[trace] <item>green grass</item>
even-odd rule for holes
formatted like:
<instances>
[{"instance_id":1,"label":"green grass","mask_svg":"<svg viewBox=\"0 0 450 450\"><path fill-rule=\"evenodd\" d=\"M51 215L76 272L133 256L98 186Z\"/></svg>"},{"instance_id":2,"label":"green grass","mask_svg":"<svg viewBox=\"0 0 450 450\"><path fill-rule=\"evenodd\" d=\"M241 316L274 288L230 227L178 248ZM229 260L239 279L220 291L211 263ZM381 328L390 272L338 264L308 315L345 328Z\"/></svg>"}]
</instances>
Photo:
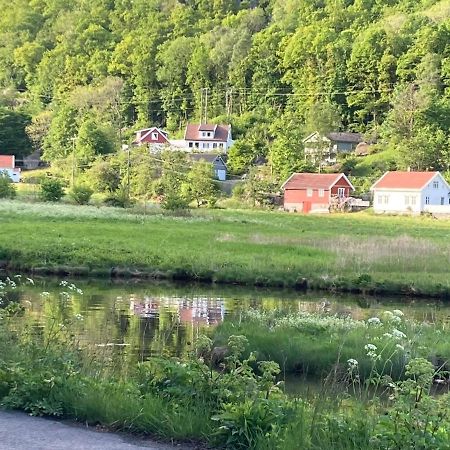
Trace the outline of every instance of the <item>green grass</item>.
<instances>
[{"instance_id":1,"label":"green grass","mask_svg":"<svg viewBox=\"0 0 450 450\"><path fill-rule=\"evenodd\" d=\"M449 296L450 230L448 222L424 218L375 216L368 213L321 216L306 216L275 212L254 211L194 210L191 216L183 217L162 215L158 209L126 210L103 207L1 201L0 206L0 259L2 266L10 270L33 271L37 273L68 273L84 275L135 275L267 286L303 287L302 278L308 279L309 287L359 292L400 293L415 295Z\"/></svg>"}]
</instances>

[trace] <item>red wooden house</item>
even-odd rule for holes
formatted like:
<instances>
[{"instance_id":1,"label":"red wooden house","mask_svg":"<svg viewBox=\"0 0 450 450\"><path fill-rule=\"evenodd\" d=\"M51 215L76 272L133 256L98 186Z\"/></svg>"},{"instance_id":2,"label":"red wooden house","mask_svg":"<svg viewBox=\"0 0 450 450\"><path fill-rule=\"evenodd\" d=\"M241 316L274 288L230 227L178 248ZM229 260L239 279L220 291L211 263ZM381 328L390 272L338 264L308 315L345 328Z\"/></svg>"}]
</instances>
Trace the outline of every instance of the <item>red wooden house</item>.
<instances>
[{"instance_id":1,"label":"red wooden house","mask_svg":"<svg viewBox=\"0 0 450 450\"><path fill-rule=\"evenodd\" d=\"M133 142L134 145L145 145L143 144L152 145L159 145L159 146L167 144L168 145L170 144L168 138L168 133L156 127L146 128L148 129L137 130L135 139Z\"/></svg>"},{"instance_id":2,"label":"red wooden house","mask_svg":"<svg viewBox=\"0 0 450 450\"><path fill-rule=\"evenodd\" d=\"M342 201L349 197L351 191L355 189L344 173L336 174L295 173L294 173L282 186L284 193L284 209L290 211L308 213L312 211L320 212L327 212L334 201Z\"/></svg>"}]
</instances>

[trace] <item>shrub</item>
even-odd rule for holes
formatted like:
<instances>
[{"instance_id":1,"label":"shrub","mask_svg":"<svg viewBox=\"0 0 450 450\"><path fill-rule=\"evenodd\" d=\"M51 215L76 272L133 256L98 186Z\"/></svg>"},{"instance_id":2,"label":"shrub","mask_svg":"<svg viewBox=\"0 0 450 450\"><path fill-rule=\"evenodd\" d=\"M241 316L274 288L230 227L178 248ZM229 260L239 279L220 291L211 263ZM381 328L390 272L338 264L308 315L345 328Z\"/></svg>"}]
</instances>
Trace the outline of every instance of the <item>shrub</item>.
<instances>
[{"instance_id":1,"label":"shrub","mask_svg":"<svg viewBox=\"0 0 450 450\"><path fill-rule=\"evenodd\" d=\"M16 191L15 187L12 183L12 181L9 177L9 176L0 172L0 198L14 198L16 195Z\"/></svg>"},{"instance_id":2,"label":"shrub","mask_svg":"<svg viewBox=\"0 0 450 450\"><path fill-rule=\"evenodd\" d=\"M81 184L79 185L74 185L70 192L70 196L76 203L81 205L88 204L93 193L93 190L89 187L85 185Z\"/></svg>"},{"instance_id":3,"label":"shrub","mask_svg":"<svg viewBox=\"0 0 450 450\"><path fill-rule=\"evenodd\" d=\"M52 178L45 178L41 180L40 189L40 198L44 201L56 202L60 200L64 194L64 190L62 182L60 180Z\"/></svg>"}]
</instances>

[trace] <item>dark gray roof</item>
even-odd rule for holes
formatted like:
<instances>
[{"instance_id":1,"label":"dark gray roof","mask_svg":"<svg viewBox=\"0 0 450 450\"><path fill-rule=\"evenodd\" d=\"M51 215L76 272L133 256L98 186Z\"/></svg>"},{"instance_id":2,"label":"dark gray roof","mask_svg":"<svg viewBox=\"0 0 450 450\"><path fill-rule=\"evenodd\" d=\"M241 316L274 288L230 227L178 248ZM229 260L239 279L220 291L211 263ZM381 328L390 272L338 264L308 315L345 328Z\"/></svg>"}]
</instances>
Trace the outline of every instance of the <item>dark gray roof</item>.
<instances>
[{"instance_id":1,"label":"dark gray roof","mask_svg":"<svg viewBox=\"0 0 450 450\"><path fill-rule=\"evenodd\" d=\"M225 162L221 155L213 153L193 153L189 155L189 156L192 161L198 161L203 160L210 163L214 163L216 160L224 164L225 166Z\"/></svg>"},{"instance_id":2,"label":"dark gray roof","mask_svg":"<svg viewBox=\"0 0 450 450\"><path fill-rule=\"evenodd\" d=\"M326 135L330 140L335 141L342 142L355 143L359 143L363 141L363 137L360 133L344 132L331 132Z\"/></svg>"}]
</instances>

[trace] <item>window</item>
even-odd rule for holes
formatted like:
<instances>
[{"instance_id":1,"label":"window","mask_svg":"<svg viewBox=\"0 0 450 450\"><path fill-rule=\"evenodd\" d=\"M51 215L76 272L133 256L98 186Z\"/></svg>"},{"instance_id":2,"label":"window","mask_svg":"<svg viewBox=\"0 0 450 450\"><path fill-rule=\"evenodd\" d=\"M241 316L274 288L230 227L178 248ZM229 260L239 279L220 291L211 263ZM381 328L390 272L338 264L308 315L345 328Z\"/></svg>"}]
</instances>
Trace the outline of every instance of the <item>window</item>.
<instances>
[{"instance_id":1,"label":"window","mask_svg":"<svg viewBox=\"0 0 450 450\"><path fill-rule=\"evenodd\" d=\"M446 198L442 197L441 198L440 204L443 205L444 205L445 201L445 199Z\"/></svg>"},{"instance_id":2,"label":"window","mask_svg":"<svg viewBox=\"0 0 450 450\"><path fill-rule=\"evenodd\" d=\"M213 148L217 148L217 143L213 143Z\"/></svg>"},{"instance_id":3,"label":"window","mask_svg":"<svg viewBox=\"0 0 450 450\"><path fill-rule=\"evenodd\" d=\"M313 189L308 188L307 191L307 197L312 197L313 195Z\"/></svg>"},{"instance_id":4,"label":"window","mask_svg":"<svg viewBox=\"0 0 450 450\"><path fill-rule=\"evenodd\" d=\"M209 131L207 134L207 137L211 137L211 133Z\"/></svg>"},{"instance_id":5,"label":"window","mask_svg":"<svg viewBox=\"0 0 450 450\"><path fill-rule=\"evenodd\" d=\"M340 187L339 189L338 187L338 197L344 197L345 195L345 188Z\"/></svg>"},{"instance_id":6,"label":"window","mask_svg":"<svg viewBox=\"0 0 450 450\"><path fill-rule=\"evenodd\" d=\"M416 205L416 196L411 196L411 205Z\"/></svg>"},{"instance_id":7,"label":"window","mask_svg":"<svg viewBox=\"0 0 450 450\"><path fill-rule=\"evenodd\" d=\"M206 137L206 132L202 132L202 137Z\"/></svg>"},{"instance_id":8,"label":"window","mask_svg":"<svg viewBox=\"0 0 450 450\"><path fill-rule=\"evenodd\" d=\"M224 144L223 143L219 143L219 147L222 148L223 148Z\"/></svg>"},{"instance_id":9,"label":"window","mask_svg":"<svg viewBox=\"0 0 450 450\"><path fill-rule=\"evenodd\" d=\"M389 202L389 196L387 195L385 195L383 199L384 199L384 204L388 204Z\"/></svg>"},{"instance_id":10,"label":"window","mask_svg":"<svg viewBox=\"0 0 450 450\"><path fill-rule=\"evenodd\" d=\"M427 196L425 198L425 204L428 205L430 204L430 198L431 197Z\"/></svg>"},{"instance_id":11,"label":"window","mask_svg":"<svg viewBox=\"0 0 450 450\"><path fill-rule=\"evenodd\" d=\"M193 147L193 143L191 142L189 142L188 145L191 149Z\"/></svg>"},{"instance_id":12,"label":"window","mask_svg":"<svg viewBox=\"0 0 450 450\"><path fill-rule=\"evenodd\" d=\"M438 189L439 187L439 183L438 181L434 181L433 183L433 187L434 189Z\"/></svg>"},{"instance_id":13,"label":"window","mask_svg":"<svg viewBox=\"0 0 450 450\"><path fill-rule=\"evenodd\" d=\"M199 144L197 141L195 144L196 149L197 148L199 148Z\"/></svg>"},{"instance_id":14,"label":"window","mask_svg":"<svg viewBox=\"0 0 450 450\"><path fill-rule=\"evenodd\" d=\"M409 198L410 200L409 196L405 196L405 205L409 205Z\"/></svg>"},{"instance_id":15,"label":"window","mask_svg":"<svg viewBox=\"0 0 450 450\"><path fill-rule=\"evenodd\" d=\"M318 196L320 197L324 197L324 193L325 193L324 189L319 189L318 192Z\"/></svg>"},{"instance_id":16,"label":"window","mask_svg":"<svg viewBox=\"0 0 450 450\"><path fill-rule=\"evenodd\" d=\"M383 196L382 195L378 195L378 204L382 204L383 198Z\"/></svg>"},{"instance_id":17,"label":"window","mask_svg":"<svg viewBox=\"0 0 450 450\"><path fill-rule=\"evenodd\" d=\"M153 132L152 135L152 140L157 140L158 138L158 134L157 132Z\"/></svg>"}]
</instances>

